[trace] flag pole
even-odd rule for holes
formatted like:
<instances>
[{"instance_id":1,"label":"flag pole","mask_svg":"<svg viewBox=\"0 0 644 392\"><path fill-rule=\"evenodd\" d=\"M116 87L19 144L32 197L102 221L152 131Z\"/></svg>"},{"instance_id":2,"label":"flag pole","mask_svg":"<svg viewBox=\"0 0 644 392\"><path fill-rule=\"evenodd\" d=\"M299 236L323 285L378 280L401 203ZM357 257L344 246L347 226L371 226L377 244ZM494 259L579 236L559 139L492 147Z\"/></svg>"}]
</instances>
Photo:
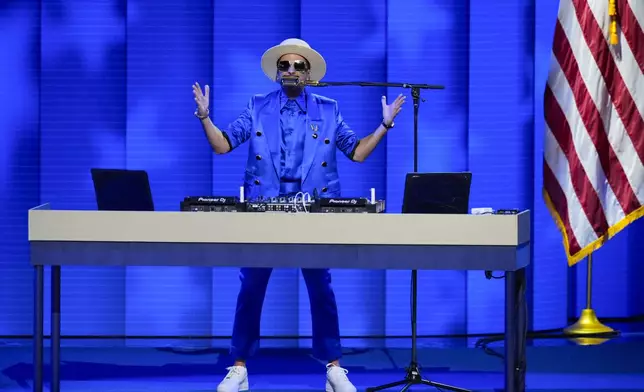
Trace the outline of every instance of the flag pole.
<instances>
[{"instance_id":1,"label":"flag pole","mask_svg":"<svg viewBox=\"0 0 644 392\"><path fill-rule=\"evenodd\" d=\"M617 8L615 0L609 0L609 10L610 22L609 26L610 38L610 44L614 46L619 43L617 32Z\"/></svg>"},{"instance_id":2,"label":"flag pole","mask_svg":"<svg viewBox=\"0 0 644 392\"><path fill-rule=\"evenodd\" d=\"M587 256L586 304L586 308L582 310L581 314L577 322L563 330L566 335L574 335L581 336L586 335L611 334L615 332L613 329L601 323L597 317L595 312L592 307L592 253Z\"/></svg>"}]
</instances>

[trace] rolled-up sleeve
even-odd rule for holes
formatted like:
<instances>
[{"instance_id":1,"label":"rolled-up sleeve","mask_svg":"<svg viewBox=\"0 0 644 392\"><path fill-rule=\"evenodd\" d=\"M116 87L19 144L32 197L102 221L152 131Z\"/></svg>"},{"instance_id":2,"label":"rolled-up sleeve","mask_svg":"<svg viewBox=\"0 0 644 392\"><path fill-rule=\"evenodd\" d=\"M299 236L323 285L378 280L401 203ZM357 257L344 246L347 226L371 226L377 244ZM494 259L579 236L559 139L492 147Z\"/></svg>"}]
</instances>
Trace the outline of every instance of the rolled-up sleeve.
<instances>
[{"instance_id":1,"label":"rolled-up sleeve","mask_svg":"<svg viewBox=\"0 0 644 392\"><path fill-rule=\"evenodd\" d=\"M250 99L247 106L242 112L235 121L229 124L227 130L222 132L229 144L231 150L233 150L240 145L247 141L250 137L252 126L252 112L253 98Z\"/></svg>"},{"instance_id":2,"label":"rolled-up sleeve","mask_svg":"<svg viewBox=\"0 0 644 392\"><path fill-rule=\"evenodd\" d=\"M335 109L336 135L336 145L338 149L344 153L347 158L353 160L356 149L359 143L359 139L355 133L347 124L344 120L339 110L337 103L336 102Z\"/></svg>"}]
</instances>

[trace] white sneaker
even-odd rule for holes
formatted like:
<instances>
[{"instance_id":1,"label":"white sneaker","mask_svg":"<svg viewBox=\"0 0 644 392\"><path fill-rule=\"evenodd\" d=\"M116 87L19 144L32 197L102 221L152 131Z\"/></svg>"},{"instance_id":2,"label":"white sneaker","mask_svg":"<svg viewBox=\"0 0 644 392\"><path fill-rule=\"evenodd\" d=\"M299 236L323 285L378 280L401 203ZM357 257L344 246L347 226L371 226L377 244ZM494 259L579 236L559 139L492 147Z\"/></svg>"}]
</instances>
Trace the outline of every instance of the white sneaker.
<instances>
[{"instance_id":1,"label":"white sneaker","mask_svg":"<svg viewBox=\"0 0 644 392\"><path fill-rule=\"evenodd\" d=\"M242 366L232 366L227 368L229 371L226 376L217 387L217 392L240 392L249 390L248 375L246 367Z\"/></svg>"},{"instance_id":2,"label":"white sneaker","mask_svg":"<svg viewBox=\"0 0 644 392\"><path fill-rule=\"evenodd\" d=\"M341 367L329 364L327 366L327 371L326 392L356 392L357 390L355 386L351 383L347 376L348 370Z\"/></svg>"}]
</instances>

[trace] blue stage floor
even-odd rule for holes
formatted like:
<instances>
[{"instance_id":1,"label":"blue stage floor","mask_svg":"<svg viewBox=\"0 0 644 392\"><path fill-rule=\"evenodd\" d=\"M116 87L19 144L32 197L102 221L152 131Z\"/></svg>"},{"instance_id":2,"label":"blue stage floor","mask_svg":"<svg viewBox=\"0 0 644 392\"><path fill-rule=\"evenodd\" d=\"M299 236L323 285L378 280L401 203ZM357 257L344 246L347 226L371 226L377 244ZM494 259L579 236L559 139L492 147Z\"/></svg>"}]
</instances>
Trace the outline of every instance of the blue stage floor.
<instances>
[{"instance_id":1,"label":"blue stage floor","mask_svg":"<svg viewBox=\"0 0 644 392\"><path fill-rule=\"evenodd\" d=\"M193 353L179 353L164 349L115 347L62 347L61 390L65 392L137 392L141 391L178 392L214 391L231 362L224 349ZM536 341L528 349L527 391L644 391L644 334L626 333L621 337L598 346L578 346L561 338ZM421 340L419 356L425 378L470 389L481 391L501 390L503 386L502 359L486 354L483 350L472 347L472 340ZM294 391L323 391L325 382L324 365L309 356L308 350L281 349L264 349L249 365L251 391L261 392ZM342 364L350 371L349 376L359 390L400 379L409 360L409 349L348 349ZM22 391L31 390L32 375L31 350L28 345L4 340L0 345L0 391ZM502 343L495 343L490 346L502 353ZM416 387L415 391L437 391L427 387ZM68 343L82 345L81 341ZM46 350L46 363L50 353Z\"/></svg>"}]
</instances>

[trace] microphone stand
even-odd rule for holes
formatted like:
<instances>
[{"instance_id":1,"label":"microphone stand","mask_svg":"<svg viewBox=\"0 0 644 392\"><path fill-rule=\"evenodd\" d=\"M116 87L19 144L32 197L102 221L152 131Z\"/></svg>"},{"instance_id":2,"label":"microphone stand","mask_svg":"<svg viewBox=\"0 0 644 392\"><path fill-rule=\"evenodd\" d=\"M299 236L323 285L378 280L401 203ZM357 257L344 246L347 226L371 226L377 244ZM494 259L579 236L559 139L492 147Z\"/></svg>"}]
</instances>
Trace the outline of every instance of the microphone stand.
<instances>
[{"instance_id":1,"label":"microphone stand","mask_svg":"<svg viewBox=\"0 0 644 392\"><path fill-rule=\"evenodd\" d=\"M434 382L423 378L420 371L420 367L417 358L417 280L418 270L411 270L411 324L411 360L409 365L406 370L406 375L404 379L394 382L375 387L367 388L366 392L375 392L403 385L401 392L407 391L414 385L424 385L456 392L471 392L471 391L453 386ZM405 88L410 89L414 108L413 127L414 141L413 145L414 153L414 173L418 172L418 122L419 104L421 100L424 102L420 95L420 90L424 89L429 90L435 90L444 89L444 86L438 85L399 83L357 82L329 82L305 81L297 83L300 85L315 87L340 86L383 87ZM284 84L289 84L286 80Z\"/></svg>"}]
</instances>

